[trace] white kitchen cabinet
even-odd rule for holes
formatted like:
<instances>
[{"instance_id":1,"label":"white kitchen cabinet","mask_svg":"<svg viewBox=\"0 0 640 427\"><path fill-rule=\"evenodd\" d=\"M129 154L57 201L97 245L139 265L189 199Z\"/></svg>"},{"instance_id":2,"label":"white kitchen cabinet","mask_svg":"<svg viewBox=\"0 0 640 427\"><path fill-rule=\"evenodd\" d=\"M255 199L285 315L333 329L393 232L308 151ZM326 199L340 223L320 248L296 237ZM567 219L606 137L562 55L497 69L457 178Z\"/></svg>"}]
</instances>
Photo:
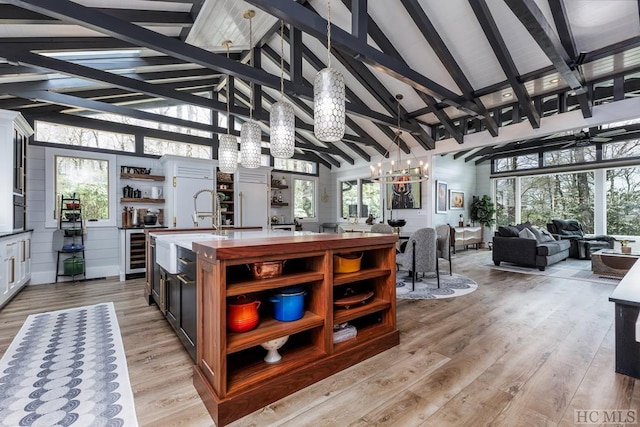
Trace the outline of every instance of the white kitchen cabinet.
<instances>
[{"instance_id":1,"label":"white kitchen cabinet","mask_svg":"<svg viewBox=\"0 0 640 427\"><path fill-rule=\"evenodd\" d=\"M266 230L270 225L270 219L269 215L270 209L270 176L271 168L267 167L262 167L254 169L248 169L240 167L235 175L236 182L235 203L236 209L235 224L240 227L244 227L259 226Z\"/></svg>"},{"instance_id":2,"label":"white kitchen cabinet","mask_svg":"<svg viewBox=\"0 0 640 427\"><path fill-rule=\"evenodd\" d=\"M31 275L31 232L13 234L0 238L0 258L2 262L0 266L0 307L4 306L11 298L17 294L22 287L30 281Z\"/></svg>"},{"instance_id":3,"label":"white kitchen cabinet","mask_svg":"<svg viewBox=\"0 0 640 427\"><path fill-rule=\"evenodd\" d=\"M24 230L25 224L25 157L28 137L33 134L33 130L20 113L6 110L0 110L0 144L3 148L3 152L0 158L0 201L3 207L0 211L0 232L11 233L9 232Z\"/></svg>"},{"instance_id":4,"label":"white kitchen cabinet","mask_svg":"<svg viewBox=\"0 0 640 427\"><path fill-rule=\"evenodd\" d=\"M211 212L212 200L216 188L215 173L217 161L204 159L187 158L176 156L163 156L160 160L164 164L166 180L164 189L165 201L165 225L171 228L194 228L194 221L193 217L194 211L203 212ZM210 227L212 218L208 217L203 219L198 218L200 227ZM194 195L202 190L206 190L195 199Z\"/></svg>"}]
</instances>

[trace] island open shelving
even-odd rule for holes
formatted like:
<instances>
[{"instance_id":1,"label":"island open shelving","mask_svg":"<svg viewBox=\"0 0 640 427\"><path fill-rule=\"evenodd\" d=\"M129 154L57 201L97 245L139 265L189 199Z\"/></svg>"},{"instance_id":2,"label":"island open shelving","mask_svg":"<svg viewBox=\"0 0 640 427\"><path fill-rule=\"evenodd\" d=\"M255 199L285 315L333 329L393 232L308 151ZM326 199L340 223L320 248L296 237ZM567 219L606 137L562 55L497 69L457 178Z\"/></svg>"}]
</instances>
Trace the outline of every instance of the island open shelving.
<instances>
[{"instance_id":1,"label":"island open shelving","mask_svg":"<svg viewBox=\"0 0 640 427\"><path fill-rule=\"evenodd\" d=\"M194 383L217 426L223 426L247 414L398 344L399 338L395 316L395 251L396 235L309 234L255 239L235 239L193 242L193 246L198 255L197 270L197 342L197 363L194 369ZM227 332L226 312L229 299L244 295L261 301L259 324L254 330L241 333ZM301 319L289 322L276 321L268 301L272 293L293 285L302 287L306 293L304 300L304 314ZM333 254L362 252L361 271L354 273L333 273ZM255 262L277 261L284 261L283 274L276 278L254 279L247 266ZM347 287L358 292L374 292L370 299L348 308L335 306L335 301ZM266 352L260 344L284 336L290 336L287 342L279 351L283 358L275 364L263 361ZM337 344L333 343L333 326L347 321L357 327L357 336Z\"/></svg>"}]
</instances>

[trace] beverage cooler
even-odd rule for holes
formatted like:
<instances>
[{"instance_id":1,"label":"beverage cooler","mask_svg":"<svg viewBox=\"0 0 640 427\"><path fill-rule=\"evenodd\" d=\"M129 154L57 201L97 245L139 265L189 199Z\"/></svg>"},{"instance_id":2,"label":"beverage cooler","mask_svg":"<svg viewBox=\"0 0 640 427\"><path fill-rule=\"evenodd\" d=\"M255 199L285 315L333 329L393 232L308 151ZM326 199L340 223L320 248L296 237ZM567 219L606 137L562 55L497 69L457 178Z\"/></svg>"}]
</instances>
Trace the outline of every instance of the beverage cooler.
<instances>
[{"instance_id":1,"label":"beverage cooler","mask_svg":"<svg viewBox=\"0 0 640 427\"><path fill-rule=\"evenodd\" d=\"M122 229L120 232L120 280L123 281L131 277L138 277L145 274L146 261L145 248L145 238L144 229Z\"/></svg>"}]
</instances>

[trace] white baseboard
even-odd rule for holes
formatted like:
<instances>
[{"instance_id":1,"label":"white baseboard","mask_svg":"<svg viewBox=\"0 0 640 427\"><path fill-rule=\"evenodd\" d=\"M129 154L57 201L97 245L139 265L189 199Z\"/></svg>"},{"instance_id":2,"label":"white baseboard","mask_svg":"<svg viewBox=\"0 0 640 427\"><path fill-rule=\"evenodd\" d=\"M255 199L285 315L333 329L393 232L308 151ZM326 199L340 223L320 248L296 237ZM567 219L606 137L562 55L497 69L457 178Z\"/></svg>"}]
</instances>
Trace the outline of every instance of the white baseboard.
<instances>
[{"instance_id":1,"label":"white baseboard","mask_svg":"<svg viewBox=\"0 0 640 427\"><path fill-rule=\"evenodd\" d=\"M87 279L91 279L115 276L119 278L120 269L118 265L110 265L112 266L87 267L86 276ZM55 282L55 269L50 271L44 271L32 272L30 285L50 284ZM61 282L71 281L71 277L60 277L58 281Z\"/></svg>"}]
</instances>

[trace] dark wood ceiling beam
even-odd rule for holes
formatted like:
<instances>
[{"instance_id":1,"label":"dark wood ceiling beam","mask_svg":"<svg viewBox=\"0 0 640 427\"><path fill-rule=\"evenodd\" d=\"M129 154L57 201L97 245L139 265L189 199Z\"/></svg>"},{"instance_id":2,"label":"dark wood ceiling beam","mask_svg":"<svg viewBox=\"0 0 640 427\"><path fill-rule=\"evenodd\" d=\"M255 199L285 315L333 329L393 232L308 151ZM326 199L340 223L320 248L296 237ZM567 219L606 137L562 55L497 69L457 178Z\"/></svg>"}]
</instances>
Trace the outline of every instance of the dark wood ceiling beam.
<instances>
[{"instance_id":1,"label":"dark wood ceiling beam","mask_svg":"<svg viewBox=\"0 0 640 427\"><path fill-rule=\"evenodd\" d=\"M123 9L107 8L93 8L96 10L109 15L129 22L133 22L141 24L159 26L163 25L180 26L189 26L193 25L193 20L190 14L186 12L165 11L155 10ZM0 24L5 25L50 24L66 24L54 18L31 11L9 4L4 4L0 6Z\"/></svg>"},{"instance_id":2,"label":"dark wood ceiling beam","mask_svg":"<svg viewBox=\"0 0 640 427\"><path fill-rule=\"evenodd\" d=\"M412 118L416 118L423 115L433 112L433 110L429 107L424 107L417 110L412 111L407 114L407 117Z\"/></svg>"},{"instance_id":3,"label":"dark wood ceiling beam","mask_svg":"<svg viewBox=\"0 0 640 427\"><path fill-rule=\"evenodd\" d=\"M481 114L476 104L462 96L440 85L409 67L404 62L385 54L361 41L357 38L336 26L332 26L332 34L331 41L332 45L346 54L366 63L391 76L422 91L426 91L437 98L441 98L452 105L459 105L478 114ZM326 29L327 21L316 13L290 0L245 0L249 3L295 26L311 36L321 40L326 39Z\"/></svg>"},{"instance_id":4,"label":"dark wood ceiling beam","mask_svg":"<svg viewBox=\"0 0 640 427\"><path fill-rule=\"evenodd\" d=\"M351 8L350 8L352 17L351 18L351 29L353 36L360 40L362 42L366 44L367 43L368 29L368 11L367 0L353 0Z\"/></svg>"},{"instance_id":5,"label":"dark wood ceiling beam","mask_svg":"<svg viewBox=\"0 0 640 427\"><path fill-rule=\"evenodd\" d=\"M455 59L426 14L418 2L411 0L400 0L404 7L426 40L432 48L457 85L462 91L465 97L471 99L473 95L473 88ZM498 126L495 120L491 116L486 108L477 97L473 101L477 109L482 117L486 127L492 136L498 136ZM453 131L452 135L460 135L456 140L462 144L462 137L457 130ZM435 100L432 100L426 105L431 106L435 106ZM451 127L444 123L446 127Z\"/></svg>"},{"instance_id":6,"label":"dark wood ceiling beam","mask_svg":"<svg viewBox=\"0 0 640 427\"><path fill-rule=\"evenodd\" d=\"M118 103L136 102L148 100L150 102L160 102L155 98L150 98L147 94L133 93L117 88L99 88L101 89L79 90L70 90L67 94L83 98L98 100L105 102ZM177 82L163 84L168 88L199 92L210 90L216 84L216 80L201 80L203 81ZM48 112L47 108L34 106L30 100L25 100L21 98L12 98L0 100L0 109L28 109L30 112L42 110ZM13 84L8 84L0 85L0 93L5 85L11 88L26 89L46 90L47 89L44 85L30 86L18 86L18 83ZM55 112L65 108L54 105L50 105ZM37 115L37 112L32 113Z\"/></svg>"},{"instance_id":7,"label":"dark wood ceiling beam","mask_svg":"<svg viewBox=\"0 0 640 427\"><path fill-rule=\"evenodd\" d=\"M108 37L30 37L28 38L0 38L0 45L7 45L13 48L28 51L41 51L78 50L83 51L104 49L108 50L123 49L139 49L138 45Z\"/></svg>"},{"instance_id":8,"label":"dark wood ceiling beam","mask_svg":"<svg viewBox=\"0 0 640 427\"><path fill-rule=\"evenodd\" d=\"M201 130L213 133L219 133L227 131L211 125L148 112L132 108L115 105L112 104L49 91L35 91L13 92L12 90L11 95L29 99L48 102L69 107L105 113L109 113L138 119L167 124L193 129Z\"/></svg>"},{"instance_id":9,"label":"dark wood ceiling beam","mask_svg":"<svg viewBox=\"0 0 640 427\"><path fill-rule=\"evenodd\" d=\"M547 0L550 8L556 29L560 38L561 43L570 58L577 58L578 54L576 47L575 40L572 33L567 15L566 6L563 0Z\"/></svg>"},{"instance_id":10,"label":"dark wood ceiling beam","mask_svg":"<svg viewBox=\"0 0 640 427\"><path fill-rule=\"evenodd\" d=\"M226 111L226 105L220 102L187 93L169 89L161 85L157 85L95 69L28 52L21 52L0 46L0 56L65 74L83 78L137 92L141 92L151 96L157 96L220 111ZM236 114L245 117L249 117L249 110L245 108L232 106L232 111Z\"/></svg>"},{"instance_id":11,"label":"dark wood ceiling beam","mask_svg":"<svg viewBox=\"0 0 640 427\"><path fill-rule=\"evenodd\" d=\"M11 0L12 4L53 17L71 22L138 46L144 46L159 52L190 62L264 86L274 88L280 88L279 78L264 71L227 58L225 55L213 53L195 46L185 43L178 39L165 36L161 34L99 12L68 0L57 0L53 2L46 0ZM346 108L348 112L368 119L390 125L394 125L393 118L376 112L367 108L363 105L347 104ZM285 81L285 92L293 96L300 96L310 100L313 99L313 89L290 81ZM294 2L295 9L305 7ZM407 131L407 123L400 123Z\"/></svg>"},{"instance_id":12,"label":"dark wood ceiling beam","mask_svg":"<svg viewBox=\"0 0 640 427\"><path fill-rule=\"evenodd\" d=\"M305 80L303 76L303 66L302 61L303 57L302 52L303 48L302 33L298 28L291 28L289 31L289 44L290 52L289 56L290 60L289 69L289 75L290 79L298 84L305 84ZM284 33L280 35L284 40Z\"/></svg>"},{"instance_id":13,"label":"dark wood ceiling beam","mask_svg":"<svg viewBox=\"0 0 640 427\"><path fill-rule=\"evenodd\" d=\"M511 55L493 17L490 12L485 0L469 0L469 3L472 8L477 19L488 40L490 45L518 100L520 106L524 111L527 116L532 127L535 128L540 128L540 116L537 111L533 108L533 103L524 85L517 79L518 71Z\"/></svg>"},{"instance_id":14,"label":"dark wood ceiling beam","mask_svg":"<svg viewBox=\"0 0 640 427\"><path fill-rule=\"evenodd\" d=\"M587 118L592 116L592 108L591 101L588 97L587 91L580 77L572 68L575 64L575 58L570 58L557 35L536 4L534 0L505 0L505 2L538 44L550 60L560 75L575 93L581 108L583 116Z\"/></svg>"}]
</instances>

